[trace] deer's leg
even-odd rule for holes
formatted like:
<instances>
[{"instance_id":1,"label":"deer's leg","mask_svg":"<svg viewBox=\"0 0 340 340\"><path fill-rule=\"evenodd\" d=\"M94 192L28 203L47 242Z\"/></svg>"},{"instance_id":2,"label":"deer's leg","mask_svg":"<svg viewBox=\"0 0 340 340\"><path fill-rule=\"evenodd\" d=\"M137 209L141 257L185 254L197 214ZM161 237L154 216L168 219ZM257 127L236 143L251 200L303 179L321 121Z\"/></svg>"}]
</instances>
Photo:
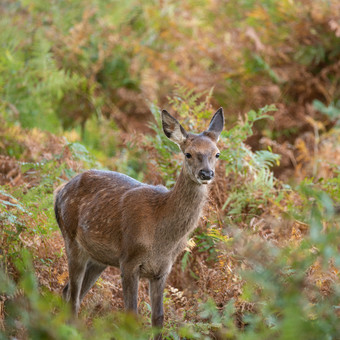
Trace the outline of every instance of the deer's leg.
<instances>
[{"instance_id":1,"label":"deer's leg","mask_svg":"<svg viewBox=\"0 0 340 340\"><path fill-rule=\"evenodd\" d=\"M85 296L95 283L103 271L104 271L106 267L107 266L96 263L92 262L94 261L89 260L87 264L85 274L83 280L79 300L80 298L80 302L82 301Z\"/></svg>"},{"instance_id":2,"label":"deer's leg","mask_svg":"<svg viewBox=\"0 0 340 340\"><path fill-rule=\"evenodd\" d=\"M123 288L124 301L125 309L133 312L137 314L138 288L139 280L139 265L132 262L128 262L121 265L122 284Z\"/></svg>"},{"instance_id":3,"label":"deer's leg","mask_svg":"<svg viewBox=\"0 0 340 340\"><path fill-rule=\"evenodd\" d=\"M66 285L63 290L63 296L66 301L70 301L73 314L77 315L79 310L80 304L80 294L83 281L85 273L88 260L88 256L80 249L77 243L74 243L68 247L66 247L68 251L69 282Z\"/></svg>"},{"instance_id":4,"label":"deer's leg","mask_svg":"<svg viewBox=\"0 0 340 340\"><path fill-rule=\"evenodd\" d=\"M153 327L162 328L163 326L164 313L163 306L163 294L167 275L163 275L163 276L156 278L150 279L150 283L149 287L150 291L150 295L152 314L152 325ZM162 338L161 334L159 334L154 338L156 339L160 339Z\"/></svg>"},{"instance_id":5,"label":"deer's leg","mask_svg":"<svg viewBox=\"0 0 340 340\"><path fill-rule=\"evenodd\" d=\"M62 293L63 299L67 302L69 302L70 298L70 295L69 282L67 282L63 289Z\"/></svg>"}]
</instances>

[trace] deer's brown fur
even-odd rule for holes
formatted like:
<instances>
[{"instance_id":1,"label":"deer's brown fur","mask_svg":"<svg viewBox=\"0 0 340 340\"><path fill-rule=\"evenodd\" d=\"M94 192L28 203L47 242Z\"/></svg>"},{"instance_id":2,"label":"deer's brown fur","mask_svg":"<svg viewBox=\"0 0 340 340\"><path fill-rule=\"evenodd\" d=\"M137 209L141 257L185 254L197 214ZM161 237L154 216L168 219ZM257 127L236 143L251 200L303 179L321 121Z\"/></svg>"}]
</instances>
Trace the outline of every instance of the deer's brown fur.
<instances>
[{"instance_id":1,"label":"deer's brown fur","mask_svg":"<svg viewBox=\"0 0 340 340\"><path fill-rule=\"evenodd\" d=\"M223 110L219 109L213 117L208 130L198 135L188 134L178 122L167 111L162 112L163 130L168 137L179 145L182 151L186 156L182 170L174 187L170 191L162 186L154 186L141 183L125 175L116 172L91 170L84 172L56 190L55 195L55 208L56 218L64 238L68 260L70 281L63 290L63 295L66 300L70 300L74 313L78 312L81 300L107 266L115 266L121 268L125 307L137 312L138 281L141 276L150 279L150 293L152 309L152 324L161 328L163 321L163 292L166 278L178 254L184 249L189 235L196 226L207 196L207 184L212 180L218 151L216 144L224 123Z\"/></svg>"}]
</instances>

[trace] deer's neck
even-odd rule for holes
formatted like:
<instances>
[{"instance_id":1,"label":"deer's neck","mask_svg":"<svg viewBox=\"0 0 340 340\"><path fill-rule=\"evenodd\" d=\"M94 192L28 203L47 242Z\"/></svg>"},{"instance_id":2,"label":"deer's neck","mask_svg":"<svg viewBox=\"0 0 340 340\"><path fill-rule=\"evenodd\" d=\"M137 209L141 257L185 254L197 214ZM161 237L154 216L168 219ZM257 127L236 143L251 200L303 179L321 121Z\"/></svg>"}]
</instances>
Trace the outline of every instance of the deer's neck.
<instances>
[{"instance_id":1,"label":"deer's neck","mask_svg":"<svg viewBox=\"0 0 340 340\"><path fill-rule=\"evenodd\" d=\"M197 225L203 207L206 199L208 190L207 185L200 185L192 181L192 179L186 174L183 168L173 189L170 190L166 205L167 207L168 216L166 225L167 233L172 240L177 240L183 237L193 230Z\"/></svg>"}]
</instances>

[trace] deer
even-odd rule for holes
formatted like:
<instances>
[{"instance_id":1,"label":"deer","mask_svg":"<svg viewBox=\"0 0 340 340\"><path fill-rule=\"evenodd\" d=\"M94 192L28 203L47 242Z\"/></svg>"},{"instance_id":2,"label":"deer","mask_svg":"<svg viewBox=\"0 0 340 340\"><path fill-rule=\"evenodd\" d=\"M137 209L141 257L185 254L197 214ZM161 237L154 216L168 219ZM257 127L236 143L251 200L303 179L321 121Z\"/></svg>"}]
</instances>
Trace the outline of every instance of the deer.
<instances>
[{"instance_id":1,"label":"deer","mask_svg":"<svg viewBox=\"0 0 340 340\"><path fill-rule=\"evenodd\" d=\"M189 236L197 226L204 205L208 196L208 188L215 176L215 167L220 154L217 143L224 126L224 113L221 107L212 117L208 129L199 134L188 133L177 120L164 109L161 113L161 118L163 131L167 138L178 145L184 157L182 169L174 186L169 190L160 184L156 186L142 183L126 175L112 171L88 170L78 175L55 190L55 200L54 207L56 219L63 236L68 263L69 279L62 291L63 299L70 303L73 314L77 316L83 299L107 266L120 267L125 310L137 314L138 287L140 278L149 279L149 291L152 315L152 326L159 330L155 338L160 339L164 320L163 297L166 280L177 257L186 247Z\"/></svg>"}]
</instances>

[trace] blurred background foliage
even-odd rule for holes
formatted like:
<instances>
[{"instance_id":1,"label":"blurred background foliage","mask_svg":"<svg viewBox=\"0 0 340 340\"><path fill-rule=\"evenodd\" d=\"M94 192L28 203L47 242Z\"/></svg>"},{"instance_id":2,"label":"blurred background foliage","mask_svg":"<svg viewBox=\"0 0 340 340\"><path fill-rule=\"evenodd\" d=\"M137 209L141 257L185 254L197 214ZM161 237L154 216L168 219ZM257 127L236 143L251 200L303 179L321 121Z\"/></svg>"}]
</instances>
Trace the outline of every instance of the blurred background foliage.
<instances>
[{"instance_id":1,"label":"blurred background foliage","mask_svg":"<svg viewBox=\"0 0 340 340\"><path fill-rule=\"evenodd\" d=\"M160 124L160 109L165 108L177 117L188 131L200 132L206 127L213 112L221 105L225 110L226 128L220 139L221 160L204 215L185 252L178 259L169 278L164 299L166 310L165 338L174 339L338 339L339 332L340 156L340 3L335 0L237 0L162 1L58 0L2 0L0 6L0 338L59 339L148 339L150 335L150 309L146 282L140 283L139 320L120 313L123 305L119 270L106 270L84 302L79 322L71 320L68 308L60 301L59 294L67 279L67 268L62 239L53 216L53 189L79 172L93 167L118 171L152 184L173 185L181 168L182 157L177 147L164 136Z\"/></svg>"}]
</instances>

